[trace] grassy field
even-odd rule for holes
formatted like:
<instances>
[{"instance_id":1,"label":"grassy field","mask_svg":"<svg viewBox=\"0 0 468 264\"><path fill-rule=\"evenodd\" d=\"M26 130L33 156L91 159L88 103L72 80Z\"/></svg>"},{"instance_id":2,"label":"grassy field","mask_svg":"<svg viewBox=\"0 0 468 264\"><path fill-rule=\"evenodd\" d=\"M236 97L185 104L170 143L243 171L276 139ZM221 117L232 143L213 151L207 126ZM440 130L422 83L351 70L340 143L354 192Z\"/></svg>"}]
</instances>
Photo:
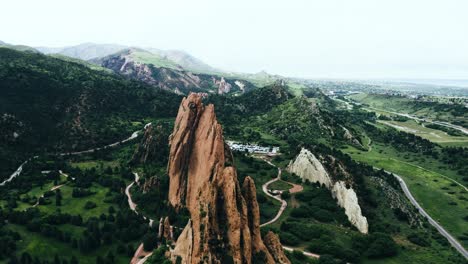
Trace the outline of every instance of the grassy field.
<instances>
[{"instance_id":1,"label":"grassy field","mask_svg":"<svg viewBox=\"0 0 468 264\"><path fill-rule=\"evenodd\" d=\"M86 169L97 168L101 168L108 167L115 168L119 166L120 164L119 162L115 160L111 161L93 160L89 160L91 161L84 161L72 162L69 164L73 167L76 167L82 169L82 170Z\"/></svg>"},{"instance_id":2,"label":"grassy field","mask_svg":"<svg viewBox=\"0 0 468 264\"><path fill-rule=\"evenodd\" d=\"M444 105L433 102L431 103L425 103L421 101L398 96L379 94L370 94L360 93L347 96L348 98L371 107L377 109L402 113L409 114L422 118L433 120L445 121L450 123L459 122L466 125L468 117L466 113L461 115L459 113L455 114L455 109L454 105Z\"/></svg>"},{"instance_id":3,"label":"grassy field","mask_svg":"<svg viewBox=\"0 0 468 264\"><path fill-rule=\"evenodd\" d=\"M63 197L62 204L60 207L56 206L54 197L51 198L52 203L47 205L42 205L38 206L42 212L49 213L54 213L58 209L60 209L62 213L68 213L72 215L81 214L84 220L85 220L93 216L98 216L103 213L107 213L109 206L113 205L116 209L116 205L109 202L108 203L109 197L106 196L108 189L101 186L93 185L89 190L95 193L94 194L86 197L72 198L72 192L74 187L66 185L61 188L61 192ZM88 201L95 203L97 207L88 210L84 209L85 205Z\"/></svg>"},{"instance_id":4,"label":"grassy field","mask_svg":"<svg viewBox=\"0 0 468 264\"><path fill-rule=\"evenodd\" d=\"M458 238L465 247L468 245L468 236L466 227L467 223L464 218L467 216L467 210L468 192L463 188L452 180L459 180L454 175L446 174L444 170L438 170L436 164L432 164L431 168L427 168L424 163L417 160L407 154L397 152L391 148L375 144L370 152L361 151L352 147L343 150L356 160L370 165L390 171L403 177L412 193L422 207L437 221L453 235Z\"/></svg>"},{"instance_id":5,"label":"grassy field","mask_svg":"<svg viewBox=\"0 0 468 264\"><path fill-rule=\"evenodd\" d=\"M269 188L275 190L288 190L292 188L294 186L284 181L280 180L277 181L269 185Z\"/></svg>"},{"instance_id":6,"label":"grassy field","mask_svg":"<svg viewBox=\"0 0 468 264\"><path fill-rule=\"evenodd\" d=\"M399 130L414 134L431 141L439 144L443 146L463 146L468 147L468 136L452 136L443 131L426 127L414 120L409 120L404 122L394 121L385 121L379 120L379 122L384 124L395 128Z\"/></svg>"}]
</instances>

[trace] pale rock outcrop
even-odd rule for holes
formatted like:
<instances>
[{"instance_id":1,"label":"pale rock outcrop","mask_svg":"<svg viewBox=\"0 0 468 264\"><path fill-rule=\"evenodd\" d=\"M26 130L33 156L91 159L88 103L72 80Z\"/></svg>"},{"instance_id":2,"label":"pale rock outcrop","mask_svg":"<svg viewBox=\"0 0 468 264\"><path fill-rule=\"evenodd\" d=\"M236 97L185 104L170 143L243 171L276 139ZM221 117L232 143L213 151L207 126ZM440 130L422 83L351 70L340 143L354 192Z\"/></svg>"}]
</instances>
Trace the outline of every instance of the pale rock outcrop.
<instances>
[{"instance_id":1,"label":"pale rock outcrop","mask_svg":"<svg viewBox=\"0 0 468 264\"><path fill-rule=\"evenodd\" d=\"M173 235L172 228L170 224L169 219L168 217L165 217L163 225L163 231L162 236L167 240L173 240Z\"/></svg>"},{"instance_id":2,"label":"pale rock outcrop","mask_svg":"<svg viewBox=\"0 0 468 264\"><path fill-rule=\"evenodd\" d=\"M242 82L238 80L237 80L233 83L237 85L242 92L245 92L245 87L246 85Z\"/></svg>"},{"instance_id":3,"label":"pale rock outcrop","mask_svg":"<svg viewBox=\"0 0 468 264\"><path fill-rule=\"evenodd\" d=\"M225 94L229 93L232 87L232 85L225 80L222 76L220 80L216 80L213 76L213 83L218 86L218 94Z\"/></svg>"},{"instance_id":4,"label":"pale rock outcrop","mask_svg":"<svg viewBox=\"0 0 468 264\"><path fill-rule=\"evenodd\" d=\"M242 264L250 264L255 257L262 256L264 263L275 263L274 258L268 250L260 236L259 223L259 212L255 194L255 186L252 179L247 176L242 189L238 181L231 151L224 141L221 127L216 118L213 105L204 106L201 101L201 95L192 94L182 100L175 123L174 130L170 138L170 151L168 167L168 172L170 181L168 201L177 211L185 207L189 211L191 220L178 238L174 249L171 253L173 262L179 257L185 263L223 263L228 262Z\"/></svg>"},{"instance_id":5,"label":"pale rock outcrop","mask_svg":"<svg viewBox=\"0 0 468 264\"><path fill-rule=\"evenodd\" d=\"M303 181L318 182L321 184L323 184L329 188L332 186L331 180L327 172L320 161L308 150L304 148L302 148L298 156L293 160L291 160L287 168L288 171L297 175L302 178Z\"/></svg>"},{"instance_id":6,"label":"pale rock outcrop","mask_svg":"<svg viewBox=\"0 0 468 264\"><path fill-rule=\"evenodd\" d=\"M178 238L175 247L171 252L171 261L176 264L177 259L180 258L181 262L179 263L191 263L192 258L193 242L193 234L192 223L190 219L189 221Z\"/></svg>"},{"instance_id":7,"label":"pale rock outcrop","mask_svg":"<svg viewBox=\"0 0 468 264\"><path fill-rule=\"evenodd\" d=\"M345 213L348 217L348 220L362 233L368 233L368 227L367 218L362 215L361 209L358 203L358 199L356 193L352 188L347 189L344 181L337 181L333 186L332 190L332 194L337 200L339 206L345 209Z\"/></svg>"},{"instance_id":8,"label":"pale rock outcrop","mask_svg":"<svg viewBox=\"0 0 468 264\"><path fill-rule=\"evenodd\" d=\"M347 188L345 181L336 181L335 183L320 161L308 150L303 148L296 158L290 162L287 168L288 171L297 175L302 178L303 181L308 180L311 182L317 182L326 186L331 192L333 197L337 199L337 202L340 207L344 208L349 221L362 233L368 233L368 225L367 218L363 216L359 205L357 196L352 187ZM332 157L332 162L335 166L335 170L342 171L344 170L340 164L338 164Z\"/></svg>"}]
</instances>

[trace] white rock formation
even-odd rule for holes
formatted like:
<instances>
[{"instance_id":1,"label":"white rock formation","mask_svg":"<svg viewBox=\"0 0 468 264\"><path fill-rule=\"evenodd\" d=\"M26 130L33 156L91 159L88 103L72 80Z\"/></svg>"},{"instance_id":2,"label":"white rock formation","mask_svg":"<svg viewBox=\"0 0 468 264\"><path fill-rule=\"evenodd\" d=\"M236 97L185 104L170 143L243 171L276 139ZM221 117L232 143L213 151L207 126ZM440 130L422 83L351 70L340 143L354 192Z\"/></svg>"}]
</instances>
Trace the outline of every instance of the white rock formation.
<instances>
[{"instance_id":1,"label":"white rock formation","mask_svg":"<svg viewBox=\"0 0 468 264\"><path fill-rule=\"evenodd\" d=\"M362 233L368 233L368 225L366 217L363 216L359 205L357 196L355 192L352 188L346 188L346 183L343 181L339 181L334 183L321 163L309 150L303 148L296 158L290 162L287 168L288 171L297 175L302 178L303 181L308 180L312 182L318 182L325 185L331 192L333 197L337 199L337 202L340 207L344 208L349 221Z\"/></svg>"},{"instance_id":2,"label":"white rock formation","mask_svg":"<svg viewBox=\"0 0 468 264\"><path fill-rule=\"evenodd\" d=\"M299 154L294 161L292 159L287 168L288 171L297 175L302 178L303 181L309 180L311 182L319 182L320 184L324 184L327 188L331 188L332 184L331 185L331 180L328 174L323 166L320 162L309 150L303 148Z\"/></svg>"},{"instance_id":3,"label":"white rock formation","mask_svg":"<svg viewBox=\"0 0 468 264\"><path fill-rule=\"evenodd\" d=\"M342 181L337 181L333 186L332 190L332 194L337 200L339 206L345 209L345 213L348 217L348 220L362 233L368 234L368 225L367 218L362 215L361 209L358 203L358 199L355 192L352 188L346 189L346 183Z\"/></svg>"}]
</instances>

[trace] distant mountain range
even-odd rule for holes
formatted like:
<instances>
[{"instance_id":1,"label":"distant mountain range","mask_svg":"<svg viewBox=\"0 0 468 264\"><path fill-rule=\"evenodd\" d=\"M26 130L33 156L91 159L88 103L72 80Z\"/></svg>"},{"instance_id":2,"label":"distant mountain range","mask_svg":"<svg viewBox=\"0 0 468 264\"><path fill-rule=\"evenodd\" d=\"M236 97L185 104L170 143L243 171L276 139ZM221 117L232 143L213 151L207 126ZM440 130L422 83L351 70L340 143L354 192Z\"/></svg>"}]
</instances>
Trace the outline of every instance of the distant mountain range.
<instances>
[{"instance_id":1,"label":"distant mountain range","mask_svg":"<svg viewBox=\"0 0 468 264\"><path fill-rule=\"evenodd\" d=\"M163 60L169 60L187 70L198 72L221 72L221 71L211 66L183 51L177 50L163 50L155 48L145 48L125 46L124 45L110 44L83 43L78 45L54 48L48 47L34 47L39 51L45 54L60 54L74 58L85 60L97 59L121 52L124 50L137 50L148 53L159 57Z\"/></svg>"}]
</instances>

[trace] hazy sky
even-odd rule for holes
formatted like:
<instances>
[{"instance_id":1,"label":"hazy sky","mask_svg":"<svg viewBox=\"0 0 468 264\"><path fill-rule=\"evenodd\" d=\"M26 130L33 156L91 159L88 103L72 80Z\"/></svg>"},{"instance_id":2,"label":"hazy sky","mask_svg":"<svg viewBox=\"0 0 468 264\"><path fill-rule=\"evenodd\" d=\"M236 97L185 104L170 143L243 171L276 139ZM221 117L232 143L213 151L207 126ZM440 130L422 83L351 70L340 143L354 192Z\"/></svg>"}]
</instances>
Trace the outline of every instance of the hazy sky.
<instances>
[{"instance_id":1,"label":"hazy sky","mask_svg":"<svg viewBox=\"0 0 468 264\"><path fill-rule=\"evenodd\" d=\"M69 1L65 0L14 0L9 1L1 0L0 23L0 40L11 43L35 46L56 46L73 45L85 42L112 43L154 47L164 49L182 49L214 66L233 71L256 72L263 70L281 75L320 78L468 78L468 0L290 0L284 1L264 0L186 0L145 1L93 0Z\"/></svg>"}]
</instances>

